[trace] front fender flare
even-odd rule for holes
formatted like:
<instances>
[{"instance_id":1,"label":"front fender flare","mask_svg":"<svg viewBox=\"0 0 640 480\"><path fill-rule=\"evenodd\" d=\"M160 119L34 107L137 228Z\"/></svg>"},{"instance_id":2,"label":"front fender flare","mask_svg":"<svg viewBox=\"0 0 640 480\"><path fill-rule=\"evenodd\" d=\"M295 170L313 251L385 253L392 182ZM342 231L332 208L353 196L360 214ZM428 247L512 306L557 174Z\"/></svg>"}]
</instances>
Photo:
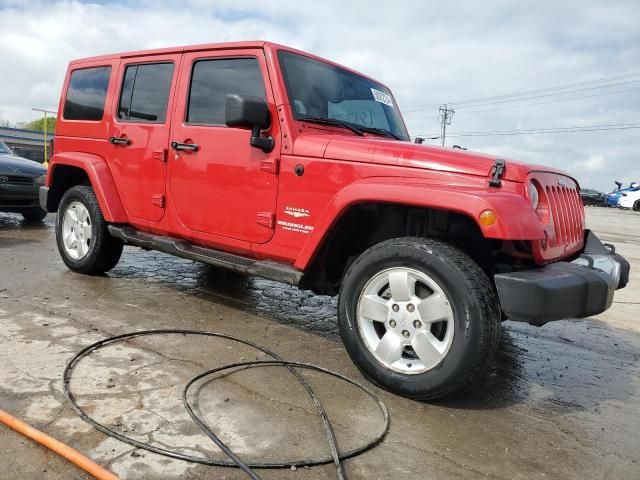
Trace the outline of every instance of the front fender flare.
<instances>
[{"instance_id":1,"label":"front fender flare","mask_svg":"<svg viewBox=\"0 0 640 480\"><path fill-rule=\"evenodd\" d=\"M314 230L305 243L295 263L296 268L305 269L310 263L334 225L346 210L353 205L372 202L404 205L436 209L454 212L468 216L478 225L485 238L512 240L544 240L544 232L537 216L528 201L518 194L500 191L483 190L471 187L444 185L436 185L411 179L389 178L377 177L354 182L337 193L331 200L314 226ZM479 214L486 209L493 209L497 214L497 222L488 227L478 223Z\"/></svg>"},{"instance_id":2,"label":"front fender flare","mask_svg":"<svg viewBox=\"0 0 640 480\"><path fill-rule=\"evenodd\" d=\"M57 167L65 165L78 168L84 171L87 175L94 191L104 217L108 222L119 223L127 222L127 216L123 206L112 175L106 160L98 155L81 152L65 152L62 154L57 154L53 156L50 162L48 170L46 184L50 189L54 186Z\"/></svg>"}]
</instances>

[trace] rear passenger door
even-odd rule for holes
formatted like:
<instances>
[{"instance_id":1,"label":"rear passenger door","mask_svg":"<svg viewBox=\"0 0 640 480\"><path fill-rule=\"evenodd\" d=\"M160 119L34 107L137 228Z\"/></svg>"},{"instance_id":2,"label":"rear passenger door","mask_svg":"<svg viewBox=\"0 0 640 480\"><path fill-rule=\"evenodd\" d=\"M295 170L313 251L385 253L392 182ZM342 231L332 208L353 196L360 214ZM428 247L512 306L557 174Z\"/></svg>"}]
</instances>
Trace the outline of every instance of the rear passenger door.
<instances>
[{"instance_id":1,"label":"rear passenger door","mask_svg":"<svg viewBox=\"0 0 640 480\"><path fill-rule=\"evenodd\" d=\"M181 223L193 231L195 239L206 239L209 234L247 242L262 243L269 241L273 234L276 201L280 144L280 131L263 51L258 48L228 51L192 52L184 54L171 140L182 145L170 151L170 174L169 183L170 195ZM273 115L269 134L275 139L275 148L269 154L250 145L251 130L225 126L225 104L228 93L265 98Z\"/></svg>"},{"instance_id":2,"label":"rear passenger door","mask_svg":"<svg viewBox=\"0 0 640 480\"><path fill-rule=\"evenodd\" d=\"M165 189L171 113L173 106L174 92L181 56L173 54L141 58L125 59L121 62L118 79L119 90L113 111L115 116L109 137L110 149L110 166L126 211L131 216L141 220L158 221L164 216L165 206Z\"/></svg>"}]
</instances>

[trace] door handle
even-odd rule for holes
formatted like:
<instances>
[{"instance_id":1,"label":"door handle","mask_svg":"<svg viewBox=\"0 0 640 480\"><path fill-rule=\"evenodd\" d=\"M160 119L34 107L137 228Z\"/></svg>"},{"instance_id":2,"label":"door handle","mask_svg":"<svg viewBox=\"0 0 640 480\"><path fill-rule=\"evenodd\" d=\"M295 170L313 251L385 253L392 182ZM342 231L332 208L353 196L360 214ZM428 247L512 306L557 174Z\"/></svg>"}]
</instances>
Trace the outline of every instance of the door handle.
<instances>
[{"instance_id":1,"label":"door handle","mask_svg":"<svg viewBox=\"0 0 640 480\"><path fill-rule=\"evenodd\" d=\"M181 143L174 141L172 142L171 143L171 148L177 151L191 151L195 152L199 150L199 145L197 144L185 143Z\"/></svg>"},{"instance_id":2,"label":"door handle","mask_svg":"<svg viewBox=\"0 0 640 480\"><path fill-rule=\"evenodd\" d=\"M131 140L127 138L123 137L118 137L110 136L108 140L110 144L117 145L129 145L131 142Z\"/></svg>"}]
</instances>

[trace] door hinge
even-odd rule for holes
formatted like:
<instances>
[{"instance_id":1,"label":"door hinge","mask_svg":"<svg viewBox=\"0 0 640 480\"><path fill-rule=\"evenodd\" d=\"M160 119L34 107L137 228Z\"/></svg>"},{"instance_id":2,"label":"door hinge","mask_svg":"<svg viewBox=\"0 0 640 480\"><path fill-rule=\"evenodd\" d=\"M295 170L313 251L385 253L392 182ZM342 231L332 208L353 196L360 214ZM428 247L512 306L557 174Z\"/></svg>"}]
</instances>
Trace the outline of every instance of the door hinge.
<instances>
[{"instance_id":1,"label":"door hinge","mask_svg":"<svg viewBox=\"0 0 640 480\"><path fill-rule=\"evenodd\" d=\"M160 149L162 150L157 150L153 151L152 155L152 159L160 161L164 163L167 162L167 149Z\"/></svg>"},{"instance_id":2,"label":"door hinge","mask_svg":"<svg viewBox=\"0 0 640 480\"><path fill-rule=\"evenodd\" d=\"M162 194L156 194L152 195L152 204L161 208L164 208L165 204L165 196Z\"/></svg>"},{"instance_id":3,"label":"door hinge","mask_svg":"<svg viewBox=\"0 0 640 480\"><path fill-rule=\"evenodd\" d=\"M260 225L264 226L270 229L273 229L275 224L275 214L271 212L258 212L257 215L256 222Z\"/></svg>"},{"instance_id":4,"label":"door hinge","mask_svg":"<svg viewBox=\"0 0 640 480\"><path fill-rule=\"evenodd\" d=\"M280 161L278 158L274 158L270 159L266 159L261 161L260 166L261 170L268 172L268 173L277 174L279 173L279 169Z\"/></svg>"}]
</instances>

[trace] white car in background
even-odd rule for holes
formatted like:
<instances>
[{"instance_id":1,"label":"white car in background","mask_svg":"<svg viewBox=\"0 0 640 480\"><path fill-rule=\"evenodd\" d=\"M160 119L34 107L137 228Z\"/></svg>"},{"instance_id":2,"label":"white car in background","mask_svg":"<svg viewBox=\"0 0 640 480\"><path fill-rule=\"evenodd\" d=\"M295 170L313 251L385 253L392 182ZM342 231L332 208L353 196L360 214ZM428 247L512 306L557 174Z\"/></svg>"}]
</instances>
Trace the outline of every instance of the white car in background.
<instances>
[{"instance_id":1,"label":"white car in background","mask_svg":"<svg viewBox=\"0 0 640 480\"><path fill-rule=\"evenodd\" d=\"M637 182L633 182L630 186L630 188L625 191L620 192L620 197L619 197L617 206L620 208L631 209L640 212L640 186Z\"/></svg>"}]
</instances>

